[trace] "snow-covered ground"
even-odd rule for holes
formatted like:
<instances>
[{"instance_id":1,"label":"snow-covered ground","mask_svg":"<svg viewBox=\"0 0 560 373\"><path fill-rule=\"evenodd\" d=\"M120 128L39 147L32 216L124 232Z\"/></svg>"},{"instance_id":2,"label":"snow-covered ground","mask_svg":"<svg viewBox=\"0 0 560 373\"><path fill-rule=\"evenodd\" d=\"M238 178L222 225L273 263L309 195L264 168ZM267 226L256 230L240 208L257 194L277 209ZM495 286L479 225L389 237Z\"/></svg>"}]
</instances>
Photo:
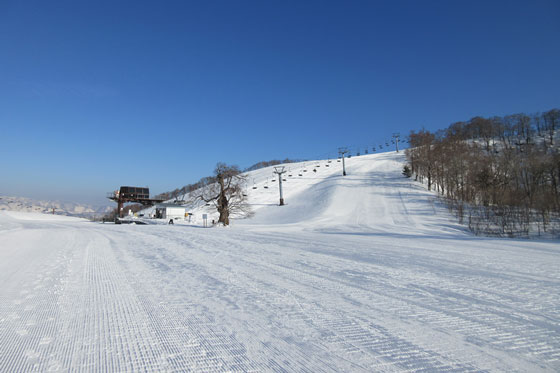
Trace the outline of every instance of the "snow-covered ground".
<instances>
[{"instance_id":1,"label":"snow-covered ground","mask_svg":"<svg viewBox=\"0 0 560 373\"><path fill-rule=\"evenodd\" d=\"M479 238L470 234L420 185L400 176L402 155L387 153L350 158L347 162L348 177L340 176L341 164L335 161L306 162L307 173L297 176L303 165L290 165L293 174L284 184L287 206L277 207L277 182L263 189L271 169L253 171L248 193L256 215L248 220L236 220L230 228L203 228L193 225L113 225L40 214L0 212L0 372L39 371L373 371L560 371L560 241ZM195 208L195 216L204 210Z\"/></svg>"}]
</instances>

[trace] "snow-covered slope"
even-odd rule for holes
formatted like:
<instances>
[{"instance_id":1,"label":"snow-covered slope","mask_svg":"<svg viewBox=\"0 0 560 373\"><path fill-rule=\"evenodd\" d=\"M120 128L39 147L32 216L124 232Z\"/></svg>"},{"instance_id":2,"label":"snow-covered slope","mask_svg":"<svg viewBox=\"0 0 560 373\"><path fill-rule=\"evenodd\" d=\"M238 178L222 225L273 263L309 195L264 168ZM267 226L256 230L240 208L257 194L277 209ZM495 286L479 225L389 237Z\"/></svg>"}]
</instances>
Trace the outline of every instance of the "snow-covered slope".
<instances>
[{"instance_id":1,"label":"snow-covered slope","mask_svg":"<svg viewBox=\"0 0 560 373\"><path fill-rule=\"evenodd\" d=\"M94 207L90 205L85 205L76 203L55 201L44 201L21 197L5 196L0 196L0 211L13 211L30 212L52 214L53 210L56 215L63 215L81 217L90 217L102 215L110 211L111 207Z\"/></svg>"},{"instance_id":2,"label":"snow-covered slope","mask_svg":"<svg viewBox=\"0 0 560 373\"><path fill-rule=\"evenodd\" d=\"M82 219L48 220L47 215L0 212L0 372L49 371L170 371L219 372L242 371L336 372L454 371L555 372L560 371L560 246L558 240L518 240L475 237L456 224L454 219L422 186L401 176L402 155L390 153L349 158L344 178L338 161L306 162L306 176L298 176L301 165L287 165L292 171L285 184L286 206L277 207L278 189L271 184L270 168L251 172L248 196L256 214L250 219L237 219L228 230L184 225L123 225L92 223ZM192 208L198 217L205 207ZM263 188L269 176L269 189Z\"/></svg>"},{"instance_id":3,"label":"snow-covered slope","mask_svg":"<svg viewBox=\"0 0 560 373\"><path fill-rule=\"evenodd\" d=\"M284 192L287 205L281 207L276 205L278 189L275 184L271 189L249 190L249 203L253 205L256 213L254 217L242 222L246 224L293 224L308 230L336 232L401 232L407 229L412 229L430 234L435 230L440 233L443 228L451 228L455 234L462 227L448 223L449 216L445 211L439 216L434 214L433 195L425 191L423 187L402 176L401 171L405 158L404 154L393 152L355 157L346 160L347 176L342 176L342 165L336 161L330 164L324 161L310 163L318 171L303 173L302 178L295 174L284 183Z\"/></svg>"}]
</instances>

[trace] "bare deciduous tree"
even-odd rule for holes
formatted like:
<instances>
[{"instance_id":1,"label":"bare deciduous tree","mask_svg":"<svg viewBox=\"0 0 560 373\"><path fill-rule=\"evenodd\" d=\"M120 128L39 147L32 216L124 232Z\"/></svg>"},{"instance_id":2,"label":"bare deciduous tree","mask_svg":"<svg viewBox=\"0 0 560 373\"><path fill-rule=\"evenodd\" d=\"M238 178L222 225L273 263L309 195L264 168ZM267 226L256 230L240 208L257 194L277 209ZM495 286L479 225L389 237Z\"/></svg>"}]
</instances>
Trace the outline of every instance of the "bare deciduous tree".
<instances>
[{"instance_id":1,"label":"bare deciduous tree","mask_svg":"<svg viewBox=\"0 0 560 373\"><path fill-rule=\"evenodd\" d=\"M230 216L235 215L248 216L250 213L250 209L246 202L243 190L246 182L246 178L241 172L237 166L229 166L224 163L218 163L214 171L214 176L205 180L206 184L192 194L195 200L202 200L208 203L213 203L219 214L218 222L226 226L230 224Z\"/></svg>"},{"instance_id":2,"label":"bare deciduous tree","mask_svg":"<svg viewBox=\"0 0 560 373\"><path fill-rule=\"evenodd\" d=\"M543 118L545 123L545 125L548 131L550 140L550 144L553 145L554 143L554 135L560 124L560 110L558 109L553 109L543 114Z\"/></svg>"}]
</instances>

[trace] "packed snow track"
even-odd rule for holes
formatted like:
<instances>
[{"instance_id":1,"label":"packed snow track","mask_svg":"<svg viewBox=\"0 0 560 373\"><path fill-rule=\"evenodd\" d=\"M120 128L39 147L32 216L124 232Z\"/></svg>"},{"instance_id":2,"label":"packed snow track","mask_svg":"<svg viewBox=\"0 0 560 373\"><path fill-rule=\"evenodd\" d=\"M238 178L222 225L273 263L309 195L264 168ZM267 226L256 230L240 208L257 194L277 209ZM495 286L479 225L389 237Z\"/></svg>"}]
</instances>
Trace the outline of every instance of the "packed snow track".
<instances>
[{"instance_id":1,"label":"packed snow track","mask_svg":"<svg viewBox=\"0 0 560 373\"><path fill-rule=\"evenodd\" d=\"M59 371L193 371L213 372L252 371L324 372L343 371L448 371L559 372L560 368L560 242L480 238L467 233L421 186L400 176L399 156L382 155L349 159L347 178L331 173L290 195L287 180L288 206L263 206L252 219L234 222L232 228L204 228L182 225L124 225L100 224L78 219L29 213L0 212L0 372Z\"/></svg>"}]
</instances>

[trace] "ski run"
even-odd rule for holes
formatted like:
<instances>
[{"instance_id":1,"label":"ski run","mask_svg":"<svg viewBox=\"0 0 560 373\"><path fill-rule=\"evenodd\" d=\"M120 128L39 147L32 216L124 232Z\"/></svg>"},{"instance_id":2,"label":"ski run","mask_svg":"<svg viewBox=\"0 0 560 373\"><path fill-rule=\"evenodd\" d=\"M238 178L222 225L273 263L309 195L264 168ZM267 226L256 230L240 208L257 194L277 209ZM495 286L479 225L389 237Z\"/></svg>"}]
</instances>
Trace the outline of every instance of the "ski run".
<instances>
[{"instance_id":1,"label":"ski run","mask_svg":"<svg viewBox=\"0 0 560 373\"><path fill-rule=\"evenodd\" d=\"M347 159L347 177L341 177L341 162L325 160L286 165L292 173L283 186L287 206L278 207L278 187L269 168L250 172L248 194L255 213L251 219L235 220L230 228L201 228L200 214L206 206L197 209L191 224L118 225L95 223L83 219L24 212L0 211L0 372L178 371L215 372L417 372L486 371L509 372L560 372L560 241L473 237L422 185L402 176L403 154L385 153Z\"/></svg>"}]
</instances>

